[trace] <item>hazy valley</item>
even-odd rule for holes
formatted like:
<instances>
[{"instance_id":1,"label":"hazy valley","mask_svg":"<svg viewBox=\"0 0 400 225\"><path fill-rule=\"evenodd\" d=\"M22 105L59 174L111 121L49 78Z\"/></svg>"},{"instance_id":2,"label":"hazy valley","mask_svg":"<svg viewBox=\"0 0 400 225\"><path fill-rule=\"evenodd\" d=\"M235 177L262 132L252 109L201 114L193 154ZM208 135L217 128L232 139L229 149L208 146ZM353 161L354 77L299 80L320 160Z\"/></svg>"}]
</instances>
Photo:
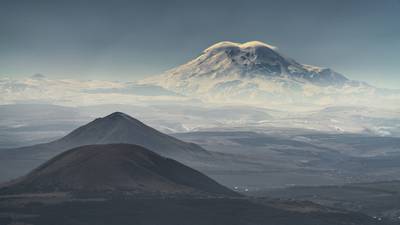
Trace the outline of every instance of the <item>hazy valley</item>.
<instances>
[{"instance_id":1,"label":"hazy valley","mask_svg":"<svg viewBox=\"0 0 400 225\"><path fill-rule=\"evenodd\" d=\"M64 79L52 79L40 74L21 79L0 79L0 200L0 224L31 225L64 224L68 225L121 224L272 224L337 225L399 224L400 138L400 90L379 88L362 81L352 80L332 69L302 64L282 54L276 47L257 41L243 43L220 42L208 47L192 60L158 75L132 82Z\"/></svg>"}]
</instances>

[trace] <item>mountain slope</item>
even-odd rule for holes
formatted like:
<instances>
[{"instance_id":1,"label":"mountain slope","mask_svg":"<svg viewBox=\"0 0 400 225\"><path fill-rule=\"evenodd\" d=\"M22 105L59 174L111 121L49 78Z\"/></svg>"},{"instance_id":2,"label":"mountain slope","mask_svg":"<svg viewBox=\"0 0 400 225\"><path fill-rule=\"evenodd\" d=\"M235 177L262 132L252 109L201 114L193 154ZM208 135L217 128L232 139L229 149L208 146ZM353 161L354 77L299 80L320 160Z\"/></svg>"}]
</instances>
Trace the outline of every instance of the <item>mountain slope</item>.
<instances>
[{"instance_id":1,"label":"mountain slope","mask_svg":"<svg viewBox=\"0 0 400 225\"><path fill-rule=\"evenodd\" d=\"M149 149L161 155L170 157L181 160L194 160L201 156L206 156L210 154L198 145L181 141L175 138L162 133L123 113L117 112L103 118L99 118L83 126L76 129L66 136L53 142L24 147L13 149L0 150L0 179L5 180L23 175L47 160L64 151L73 148L84 145L122 143L139 145ZM6 169L11 166L13 170Z\"/></svg>"},{"instance_id":2,"label":"mountain slope","mask_svg":"<svg viewBox=\"0 0 400 225\"><path fill-rule=\"evenodd\" d=\"M108 224L195 224L199 225L212 224L235 224L239 225L248 224L277 224L286 225L295 224L304 225L309 224L330 225L334 224L351 225L370 225L378 223L365 215L325 207L309 202L272 200L263 198L246 198L224 187L202 174L171 159L165 158L140 146L124 144L111 144L84 146L69 150L57 156L22 178L0 188L0 224L63 224L68 225L77 224Z\"/></svg>"},{"instance_id":3,"label":"mountain slope","mask_svg":"<svg viewBox=\"0 0 400 225\"><path fill-rule=\"evenodd\" d=\"M242 78L260 76L267 78L289 78L301 82L310 82L322 86L326 86L333 85L340 86L349 81L346 77L330 69L306 65L301 64L290 58L286 57L279 53L276 47L257 41L254 41L241 44L230 42L220 42L208 48L197 58L188 63L166 72L174 76L179 76L181 79L186 78L201 77L218 78L229 77L236 75Z\"/></svg>"},{"instance_id":4,"label":"mountain slope","mask_svg":"<svg viewBox=\"0 0 400 225\"><path fill-rule=\"evenodd\" d=\"M225 102L248 103L257 102L273 104L292 103L313 103L326 104L346 94L346 101L356 101L351 98L362 97L366 94L375 94L377 89L363 82L349 80L343 75L331 69L302 64L280 53L277 48L258 41L244 43L220 42L204 50L197 58L157 76L145 79L141 83L158 85L165 88L188 96L197 97L203 100L213 102ZM335 99L327 99L328 95Z\"/></svg>"},{"instance_id":5,"label":"mountain slope","mask_svg":"<svg viewBox=\"0 0 400 225\"><path fill-rule=\"evenodd\" d=\"M200 147L194 144L184 142L160 132L150 127L128 115L120 112L115 112L103 118L99 118L71 132L71 133L57 141L60 144L67 145L72 144L76 146L92 144L123 143L136 144L150 149L162 155L180 155L184 156L190 154L199 154L206 153L206 151Z\"/></svg>"},{"instance_id":6,"label":"mountain slope","mask_svg":"<svg viewBox=\"0 0 400 225\"><path fill-rule=\"evenodd\" d=\"M2 189L3 192L18 193L22 193L71 192L77 192L122 191L137 194L153 194L157 193L168 194L218 194L230 196L237 196L238 194L222 186L199 172L188 167L174 160L163 157L142 147L136 145L122 144L110 144L108 145L89 145L80 147L64 152L43 164L26 176L16 181L12 182Z\"/></svg>"}]
</instances>

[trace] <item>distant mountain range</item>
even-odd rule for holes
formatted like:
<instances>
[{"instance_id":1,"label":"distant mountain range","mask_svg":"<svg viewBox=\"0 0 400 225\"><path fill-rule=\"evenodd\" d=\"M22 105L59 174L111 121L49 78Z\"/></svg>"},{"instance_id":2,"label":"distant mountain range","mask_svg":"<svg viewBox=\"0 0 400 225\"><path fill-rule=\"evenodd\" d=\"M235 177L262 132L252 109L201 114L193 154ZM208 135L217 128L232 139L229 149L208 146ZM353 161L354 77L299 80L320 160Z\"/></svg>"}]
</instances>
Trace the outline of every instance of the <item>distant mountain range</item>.
<instances>
[{"instance_id":1,"label":"distant mountain range","mask_svg":"<svg viewBox=\"0 0 400 225\"><path fill-rule=\"evenodd\" d=\"M78 147L60 154L34 170L26 176L9 183L0 189L0 193L43 193L62 192L83 193L102 192L139 194L140 195L176 194L191 195L213 195L238 196L240 195L222 186L199 172L192 169L174 160L163 157L149 150L137 145L121 144L110 144L106 145L89 145Z\"/></svg>"},{"instance_id":2,"label":"distant mountain range","mask_svg":"<svg viewBox=\"0 0 400 225\"><path fill-rule=\"evenodd\" d=\"M257 102L266 104L291 103L325 104L334 103L339 98L347 96L347 103L352 103L356 97L361 97L367 94L381 95L400 93L376 88L364 82L351 80L332 69L302 64L280 53L276 47L257 41L252 41L244 43L221 42L211 46L203 51L198 57L182 65L172 69L160 75L143 80L142 83L156 85L184 95L197 97L206 101L219 102L239 102L246 103Z\"/></svg>"}]
</instances>

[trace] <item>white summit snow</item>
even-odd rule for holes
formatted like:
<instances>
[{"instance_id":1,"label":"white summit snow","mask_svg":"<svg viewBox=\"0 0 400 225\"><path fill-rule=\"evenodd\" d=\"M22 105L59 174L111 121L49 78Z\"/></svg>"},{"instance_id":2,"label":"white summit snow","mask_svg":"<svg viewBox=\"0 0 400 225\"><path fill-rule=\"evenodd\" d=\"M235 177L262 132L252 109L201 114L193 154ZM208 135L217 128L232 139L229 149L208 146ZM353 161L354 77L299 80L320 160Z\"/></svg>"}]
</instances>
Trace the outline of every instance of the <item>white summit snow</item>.
<instances>
[{"instance_id":1,"label":"white summit snow","mask_svg":"<svg viewBox=\"0 0 400 225\"><path fill-rule=\"evenodd\" d=\"M272 49L277 50L277 47L271 45L258 41L252 41L244 43L236 43L227 41L223 41L215 44L206 49L205 52L210 51L216 50L221 48L232 47L236 47L244 49L247 48L264 47Z\"/></svg>"},{"instance_id":2,"label":"white summit snow","mask_svg":"<svg viewBox=\"0 0 400 225\"><path fill-rule=\"evenodd\" d=\"M364 97L368 94L376 94L376 89L362 82L352 81L331 69L301 64L292 59L281 54L276 47L257 41L238 43L223 41L215 44L207 48L196 58L187 63L172 69L160 75L145 79L140 83L154 84L187 96L196 97L209 102L241 103L285 104L316 104L329 105L343 99L346 103L359 103L359 96Z\"/></svg>"}]
</instances>

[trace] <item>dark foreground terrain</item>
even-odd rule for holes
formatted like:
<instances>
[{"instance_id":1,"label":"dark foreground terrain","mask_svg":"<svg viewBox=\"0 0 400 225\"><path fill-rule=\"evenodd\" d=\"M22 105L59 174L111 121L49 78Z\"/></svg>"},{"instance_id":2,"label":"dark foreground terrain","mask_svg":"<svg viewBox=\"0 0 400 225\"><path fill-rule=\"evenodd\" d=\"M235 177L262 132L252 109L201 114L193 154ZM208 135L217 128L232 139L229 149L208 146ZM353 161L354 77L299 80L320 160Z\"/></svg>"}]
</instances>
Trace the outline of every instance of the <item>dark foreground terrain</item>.
<instances>
[{"instance_id":1,"label":"dark foreground terrain","mask_svg":"<svg viewBox=\"0 0 400 225\"><path fill-rule=\"evenodd\" d=\"M127 224L160 225L179 225L183 224L198 225L241 225L260 224L283 225L367 225L378 224L377 220L362 214L333 209L305 201L285 201L245 197L219 184L205 175L172 159L164 157L141 146L126 144L106 144L81 146L64 152L49 160L25 176L0 186L0 225L123 225Z\"/></svg>"},{"instance_id":2,"label":"dark foreground terrain","mask_svg":"<svg viewBox=\"0 0 400 225\"><path fill-rule=\"evenodd\" d=\"M295 187L265 191L260 191L254 194L258 196L269 196L284 199L296 199L300 201L312 201L325 206L339 208L364 213L378 220L389 220L395 222L396 224L400 224L400 181L388 181L386 182L362 183L341 185L323 186L308 187L304 186Z\"/></svg>"},{"instance_id":3,"label":"dark foreground terrain","mask_svg":"<svg viewBox=\"0 0 400 225\"><path fill-rule=\"evenodd\" d=\"M127 224L144 225L177 225L181 224L202 225L211 225L215 224L222 225L270 224L279 225L327 225L344 224L359 225L382 224L373 219L360 214L337 211L321 207L312 203L305 202L289 203L240 198L219 198L165 197L121 197L105 198L99 197L93 198L72 198L59 193L54 195L28 196L11 197L3 196L0 200L0 224L4 225L11 224L54 225L123 225Z\"/></svg>"}]
</instances>

